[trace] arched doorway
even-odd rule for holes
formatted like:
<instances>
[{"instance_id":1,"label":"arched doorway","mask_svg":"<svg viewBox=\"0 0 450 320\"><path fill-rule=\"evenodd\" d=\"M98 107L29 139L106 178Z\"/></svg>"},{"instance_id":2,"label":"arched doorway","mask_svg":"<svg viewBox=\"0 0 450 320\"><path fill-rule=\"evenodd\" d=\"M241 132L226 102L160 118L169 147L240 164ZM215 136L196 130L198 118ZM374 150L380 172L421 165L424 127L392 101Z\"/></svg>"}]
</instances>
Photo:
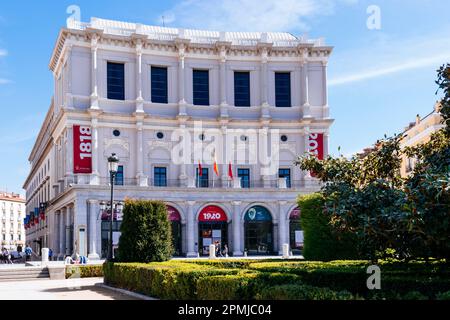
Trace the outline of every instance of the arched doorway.
<instances>
[{"instance_id":1,"label":"arched doorway","mask_svg":"<svg viewBox=\"0 0 450 320\"><path fill-rule=\"evenodd\" d=\"M228 221L227 216L223 209L217 206L210 205L203 208L199 214L198 218L199 222L198 228L199 232L199 253L204 256L209 255L209 246L212 244L218 244L222 253L224 245L228 245Z\"/></svg>"},{"instance_id":2,"label":"arched doorway","mask_svg":"<svg viewBox=\"0 0 450 320\"><path fill-rule=\"evenodd\" d=\"M182 248L181 244L182 238L182 234L181 216L178 210L172 206L168 205L167 208L169 221L171 222L172 232L172 241L174 249L174 256L181 256L182 254Z\"/></svg>"},{"instance_id":3,"label":"arched doorway","mask_svg":"<svg viewBox=\"0 0 450 320\"><path fill-rule=\"evenodd\" d=\"M249 255L258 255L269 254L273 252L273 230L272 217L269 211L265 207L259 206L253 206L245 212L244 221L245 249Z\"/></svg>"},{"instance_id":4,"label":"arched doorway","mask_svg":"<svg viewBox=\"0 0 450 320\"><path fill-rule=\"evenodd\" d=\"M300 220L300 208L295 208L295 209L291 211L289 218L289 225L290 241L290 245L292 252L294 255L298 255L302 254L303 246L303 231L301 227Z\"/></svg>"}]
</instances>

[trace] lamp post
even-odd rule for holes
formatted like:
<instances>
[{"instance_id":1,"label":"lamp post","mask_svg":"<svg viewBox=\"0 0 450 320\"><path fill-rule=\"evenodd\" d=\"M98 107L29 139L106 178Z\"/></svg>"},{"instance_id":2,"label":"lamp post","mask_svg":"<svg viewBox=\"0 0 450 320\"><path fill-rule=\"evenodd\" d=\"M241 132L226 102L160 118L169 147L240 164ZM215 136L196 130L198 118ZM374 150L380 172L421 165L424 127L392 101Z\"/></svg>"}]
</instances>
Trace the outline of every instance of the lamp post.
<instances>
[{"instance_id":1,"label":"lamp post","mask_svg":"<svg viewBox=\"0 0 450 320\"><path fill-rule=\"evenodd\" d=\"M108 158L108 167L110 175L111 196L110 199L110 216L109 235L109 239L107 259L108 261L112 261L113 257L113 232L112 227L113 229L114 207L113 197L114 187L114 182L118 169L118 165L119 159L115 153L111 153L113 154Z\"/></svg>"}]
</instances>

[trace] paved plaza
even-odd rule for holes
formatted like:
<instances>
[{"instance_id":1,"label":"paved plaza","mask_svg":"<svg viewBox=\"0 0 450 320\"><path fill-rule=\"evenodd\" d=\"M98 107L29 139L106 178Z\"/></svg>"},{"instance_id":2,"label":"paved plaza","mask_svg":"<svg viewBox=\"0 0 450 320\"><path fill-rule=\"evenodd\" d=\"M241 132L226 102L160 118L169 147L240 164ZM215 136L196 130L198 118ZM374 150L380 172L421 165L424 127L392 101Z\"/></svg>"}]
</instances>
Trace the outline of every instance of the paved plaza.
<instances>
[{"instance_id":1,"label":"paved plaza","mask_svg":"<svg viewBox=\"0 0 450 320\"><path fill-rule=\"evenodd\" d=\"M136 300L137 298L100 286L103 282L103 278L85 278L83 279L49 280L38 280L6 282L0 282L0 300Z\"/></svg>"}]
</instances>

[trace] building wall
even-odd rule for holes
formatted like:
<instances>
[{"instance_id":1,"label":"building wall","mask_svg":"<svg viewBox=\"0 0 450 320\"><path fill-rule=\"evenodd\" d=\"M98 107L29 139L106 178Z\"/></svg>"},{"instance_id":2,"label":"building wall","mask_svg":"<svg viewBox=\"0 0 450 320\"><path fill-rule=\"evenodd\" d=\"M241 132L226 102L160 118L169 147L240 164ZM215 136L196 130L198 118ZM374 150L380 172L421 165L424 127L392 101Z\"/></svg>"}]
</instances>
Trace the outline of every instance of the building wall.
<instances>
[{"instance_id":1,"label":"building wall","mask_svg":"<svg viewBox=\"0 0 450 320\"><path fill-rule=\"evenodd\" d=\"M25 200L18 195L5 192L0 192L0 218L1 216L0 224L1 246L9 249L10 250L16 250L18 245L25 245L25 231L23 221L25 214Z\"/></svg>"},{"instance_id":2,"label":"building wall","mask_svg":"<svg viewBox=\"0 0 450 320\"><path fill-rule=\"evenodd\" d=\"M197 216L202 207L208 204L216 204L223 207L230 221L230 244L239 240L238 252L243 250L243 216L247 207L258 203L268 208L273 217L276 250L280 250L288 235L288 216L294 207L297 194L313 192L319 188L318 183L307 173L295 168L293 162L297 156L309 151L309 134L324 133L324 156L328 151L328 132L333 120L329 118L326 79L327 61L332 49L320 43L291 39L287 45L258 39L251 45L240 45L241 38L223 42L217 40L201 43L185 38L180 29L178 36L168 41L153 40L135 30L97 29L96 23L64 29L58 38L50 64L55 80L54 99L29 158L32 168L24 186L27 191L27 213L43 202L47 203L46 220L26 231L31 239L42 239L43 246L52 247L59 258L72 253L99 253L100 238L99 202L109 200L107 158L113 153L117 154L124 169L125 184L116 188L116 199L121 200L127 198L158 199L171 203L178 208L183 217L183 253L194 254L197 248L191 248L198 232ZM196 154L190 157L190 163L174 164L172 152L177 144L171 138L173 133L181 129L189 130L191 145L201 144L195 127L200 120L204 129L215 129L218 137L225 138L226 129L238 129L237 140L244 134L253 139L253 133L266 128L280 144L279 167L291 169L292 188L283 190L276 173L266 174L261 172L262 164L245 161L234 161L233 168L241 167L250 168L252 187L247 190L231 187L228 177L228 161L219 161L220 177L215 178L215 187L202 190L193 187L198 160ZM92 131L92 174L73 174L73 125L89 126ZM125 101L107 99L107 61L125 63ZM151 65L168 67L168 104L151 102ZM193 106L192 73L196 68L209 70L210 106ZM275 108L275 75L276 71L291 72L291 108ZM250 107L234 107L234 71L250 71ZM167 188L152 187L152 168L167 165L170 184ZM233 148L234 155L248 153L249 146L245 144ZM210 177L214 175L211 164L204 160L201 166L210 168ZM281 134L288 135L288 142L279 142ZM274 142L269 140L265 144L270 153ZM164 132L164 139L157 139L156 132ZM120 130L120 137L113 136L114 130ZM205 146L210 138L207 132ZM168 35L156 34L159 38ZM280 38L293 36L284 34Z\"/></svg>"}]
</instances>

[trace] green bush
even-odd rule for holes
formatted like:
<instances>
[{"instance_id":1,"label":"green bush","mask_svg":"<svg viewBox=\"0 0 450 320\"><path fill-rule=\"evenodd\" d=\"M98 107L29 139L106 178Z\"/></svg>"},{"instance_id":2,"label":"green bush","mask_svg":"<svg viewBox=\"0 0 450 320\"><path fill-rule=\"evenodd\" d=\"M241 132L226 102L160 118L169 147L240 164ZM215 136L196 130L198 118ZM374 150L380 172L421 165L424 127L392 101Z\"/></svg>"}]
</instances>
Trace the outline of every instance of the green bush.
<instances>
[{"instance_id":1,"label":"green bush","mask_svg":"<svg viewBox=\"0 0 450 320\"><path fill-rule=\"evenodd\" d=\"M301 210L301 225L304 232L304 242L303 255L307 260L328 261L339 259L353 259L358 258L356 241L355 237L349 234L335 234L330 224L330 218L323 212L324 202L322 195L316 193L299 197L298 204Z\"/></svg>"},{"instance_id":2,"label":"green bush","mask_svg":"<svg viewBox=\"0 0 450 320\"><path fill-rule=\"evenodd\" d=\"M244 273L246 274L210 276L199 279L197 283L197 299L202 300L248 300L253 298L254 294L254 280L257 274L251 273Z\"/></svg>"},{"instance_id":3,"label":"green bush","mask_svg":"<svg viewBox=\"0 0 450 320\"><path fill-rule=\"evenodd\" d=\"M439 293L436 295L436 299L439 300L450 300L450 291L448 291L446 292Z\"/></svg>"},{"instance_id":4,"label":"green bush","mask_svg":"<svg viewBox=\"0 0 450 320\"><path fill-rule=\"evenodd\" d=\"M351 300L355 298L351 293L347 291L343 291L337 292L332 290L328 288L323 288L315 287L307 285L303 285L287 284L289 285L284 285L268 287L264 288L257 296L257 299L262 300Z\"/></svg>"},{"instance_id":5,"label":"green bush","mask_svg":"<svg viewBox=\"0 0 450 320\"><path fill-rule=\"evenodd\" d=\"M169 260L173 253L173 249L171 231L171 225L168 219L167 209L165 204L160 201L126 200L123 212L123 220L121 226L121 236L119 242L118 255L119 261L126 262L141 262L164 261Z\"/></svg>"},{"instance_id":6,"label":"green bush","mask_svg":"<svg viewBox=\"0 0 450 320\"><path fill-rule=\"evenodd\" d=\"M71 277L78 277L82 278L95 277L103 277L103 266L101 265L71 265L66 267L65 275L66 279L67 279Z\"/></svg>"}]
</instances>

